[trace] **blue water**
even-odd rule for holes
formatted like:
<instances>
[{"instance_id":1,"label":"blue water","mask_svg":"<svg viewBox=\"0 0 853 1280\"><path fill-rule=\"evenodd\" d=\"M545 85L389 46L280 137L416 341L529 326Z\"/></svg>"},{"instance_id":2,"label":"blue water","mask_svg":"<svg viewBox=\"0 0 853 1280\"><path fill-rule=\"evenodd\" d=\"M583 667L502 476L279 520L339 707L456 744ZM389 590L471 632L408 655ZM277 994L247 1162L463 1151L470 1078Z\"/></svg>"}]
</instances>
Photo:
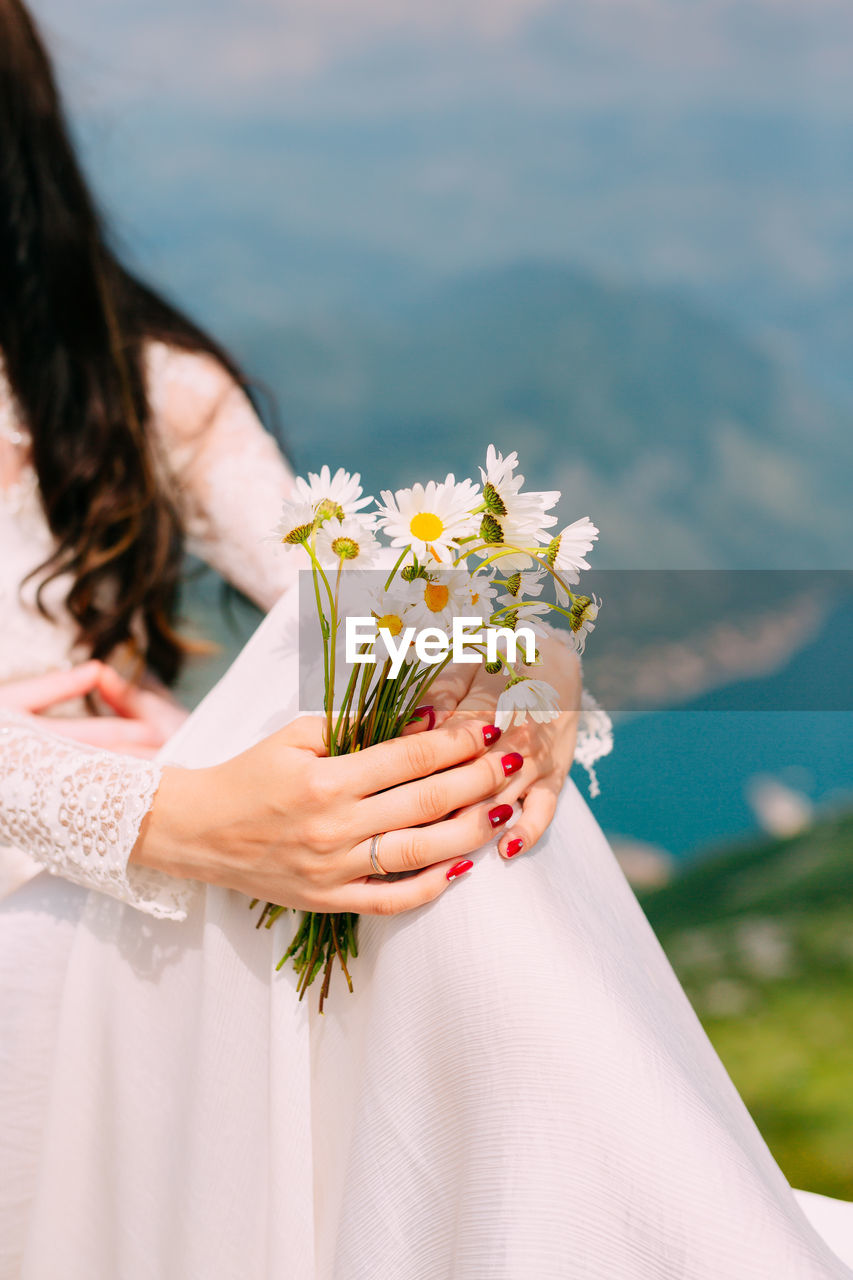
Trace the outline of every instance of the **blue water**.
<instances>
[{"instance_id":1,"label":"blue water","mask_svg":"<svg viewBox=\"0 0 853 1280\"><path fill-rule=\"evenodd\" d=\"M677 708L616 721L614 753L599 763L601 795L590 803L606 832L632 836L662 846L681 859L689 859L718 844L759 830L745 796L745 784L755 774L770 774L807 795L820 806L853 806L853 707L849 695L853 658L853 609L849 601L833 614L820 636L775 674L765 679L739 682ZM755 710L759 707L832 705L835 694L842 710ZM575 770L579 785L584 789L584 771ZM718 705L748 709L715 710Z\"/></svg>"}]
</instances>

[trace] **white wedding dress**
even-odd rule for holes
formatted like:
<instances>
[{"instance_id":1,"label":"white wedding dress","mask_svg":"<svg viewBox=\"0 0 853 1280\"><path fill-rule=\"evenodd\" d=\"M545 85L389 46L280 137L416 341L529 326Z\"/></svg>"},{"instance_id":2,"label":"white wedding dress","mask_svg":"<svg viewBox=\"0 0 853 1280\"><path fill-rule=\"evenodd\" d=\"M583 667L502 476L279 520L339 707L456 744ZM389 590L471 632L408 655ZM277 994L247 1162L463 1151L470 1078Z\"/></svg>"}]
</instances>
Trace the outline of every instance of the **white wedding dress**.
<instances>
[{"instance_id":1,"label":"white wedding dress","mask_svg":"<svg viewBox=\"0 0 853 1280\"><path fill-rule=\"evenodd\" d=\"M581 1280L798 1280L853 1276L853 1207L791 1191L712 1049L574 782L566 782L556 818L535 852L507 864L490 844L477 855L474 872L430 905L398 918L363 917L351 996L337 974L324 1017L316 1012L316 986L298 1003L292 970L274 971L298 918L291 912L260 932L243 896L126 868L126 858L157 785L158 765L73 746L26 717L0 713L0 838L24 883L0 903L0 1280ZM291 477L243 398L205 359L152 347L150 376L165 478L179 489L194 547L265 605L282 596L230 670L161 754L168 761L194 767L225 759L288 720L295 712L295 559L264 539ZM1 505L3 621L0 680L56 669L74 657L70 624L40 621L16 587L50 545L27 468ZM600 718L589 712L580 748L587 763L608 746ZM34 858L47 872L25 879L25 858ZM14 435L14 408L6 396L6 438Z\"/></svg>"}]
</instances>

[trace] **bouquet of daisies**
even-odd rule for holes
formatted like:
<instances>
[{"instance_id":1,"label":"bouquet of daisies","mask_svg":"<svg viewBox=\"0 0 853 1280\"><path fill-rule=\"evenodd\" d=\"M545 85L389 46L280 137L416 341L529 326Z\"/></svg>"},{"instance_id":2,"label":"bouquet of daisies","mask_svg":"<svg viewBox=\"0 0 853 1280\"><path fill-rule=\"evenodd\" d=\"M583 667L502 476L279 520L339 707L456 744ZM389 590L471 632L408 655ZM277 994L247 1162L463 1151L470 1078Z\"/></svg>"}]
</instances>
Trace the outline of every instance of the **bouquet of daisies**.
<instances>
[{"instance_id":1,"label":"bouquet of daisies","mask_svg":"<svg viewBox=\"0 0 853 1280\"><path fill-rule=\"evenodd\" d=\"M442 482L383 492L379 503L363 495L359 476L323 467L320 473L297 479L292 499L285 503L276 536L283 544L302 546L312 575L313 597L322 645L322 685L328 754L350 753L401 734L425 701L430 686L451 661L480 662L501 686L494 723L502 729L530 718L544 723L560 714L556 690L535 675L544 616L554 611L567 621L566 633L581 653L598 616L599 599L573 592L598 532L587 516L554 533L559 492L524 492L516 452L505 458L490 445L479 484L450 475ZM306 912L279 966L293 958L300 997L322 971L321 1013L336 959L352 991L348 960L357 954L357 914ZM266 903L257 922L268 927L287 907ZM356 583L357 614L346 603L347 587ZM372 570L356 578L352 570Z\"/></svg>"}]
</instances>

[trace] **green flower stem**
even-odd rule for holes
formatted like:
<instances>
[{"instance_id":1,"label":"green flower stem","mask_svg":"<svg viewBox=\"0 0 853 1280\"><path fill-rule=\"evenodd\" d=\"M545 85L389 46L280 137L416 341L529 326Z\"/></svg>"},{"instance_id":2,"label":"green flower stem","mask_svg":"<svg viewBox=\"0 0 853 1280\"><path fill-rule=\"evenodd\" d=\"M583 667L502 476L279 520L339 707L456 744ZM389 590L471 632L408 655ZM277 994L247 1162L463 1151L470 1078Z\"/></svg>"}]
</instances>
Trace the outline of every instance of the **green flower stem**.
<instances>
[{"instance_id":1,"label":"green flower stem","mask_svg":"<svg viewBox=\"0 0 853 1280\"><path fill-rule=\"evenodd\" d=\"M501 544L496 552L488 543L481 546L466 549L465 553L454 561L454 568L463 559L469 555L478 553L484 550L492 550L494 553L481 561L481 567L485 567L510 554L525 554L545 568L571 599L575 599L574 594L553 567L542 557L538 553L536 549L519 547L508 544Z\"/></svg>"},{"instance_id":2,"label":"green flower stem","mask_svg":"<svg viewBox=\"0 0 853 1280\"><path fill-rule=\"evenodd\" d=\"M336 920L341 920L340 916L331 915L330 920L330 925L335 952L346 979L350 993L353 991L353 985L351 977L347 968L345 957L341 949L338 939L335 924Z\"/></svg>"},{"instance_id":3,"label":"green flower stem","mask_svg":"<svg viewBox=\"0 0 853 1280\"><path fill-rule=\"evenodd\" d=\"M373 666L365 666L362 675L361 688L355 721L352 727L350 739L351 750L359 749L361 743L360 734L367 696L372 682Z\"/></svg>"},{"instance_id":4,"label":"green flower stem","mask_svg":"<svg viewBox=\"0 0 853 1280\"><path fill-rule=\"evenodd\" d=\"M572 620L572 615L570 611L554 603L553 604L549 602L549 609L559 613L571 622ZM574 600L576 598L573 593L570 597Z\"/></svg>"},{"instance_id":5,"label":"green flower stem","mask_svg":"<svg viewBox=\"0 0 853 1280\"><path fill-rule=\"evenodd\" d=\"M342 744L341 742L341 733L343 724L349 726L353 699L358 679L359 669L358 665L354 665L348 684L344 700L335 728L335 739L338 746L337 754L345 754L347 749L345 744L349 741L348 732ZM365 646L359 651L364 651Z\"/></svg>"},{"instance_id":6,"label":"green flower stem","mask_svg":"<svg viewBox=\"0 0 853 1280\"><path fill-rule=\"evenodd\" d=\"M419 664L415 662L404 667L403 672L403 678L398 678L399 697L397 701L401 701L412 684L417 679Z\"/></svg>"},{"instance_id":7,"label":"green flower stem","mask_svg":"<svg viewBox=\"0 0 853 1280\"><path fill-rule=\"evenodd\" d=\"M368 723L362 738L362 746L370 745L378 740L375 735L375 728L378 710L381 702L382 692L386 683L391 666L391 661L389 657L383 666L376 689L373 693L373 703Z\"/></svg>"},{"instance_id":8,"label":"green flower stem","mask_svg":"<svg viewBox=\"0 0 853 1280\"><path fill-rule=\"evenodd\" d=\"M434 682L452 659L453 655L449 654L440 664L436 664L435 668L428 668L427 678L417 685L414 696L410 700L408 707L401 718L403 722L402 727L410 721L412 712L416 709L418 705L422 705L422 700L428 692Z\"/></svg>"},{"instance_id":9,"label":"green flower stem","mask_svg":"<svg viewBox=\"0 0 853 1280\"><path fill-rule=\"evenodd\" d=\"M394 578L407 555L411 550L411 546L405 547L391 571L385 584L384 591L388 590Z\"/></svg>"},{"instance_id":10,"label":"green flower stem","mask_svg":"<svg viewBox=\"0 0 853 1280\"><path fill-rule=\"evenodd\" d=\"M318 571L316 564L312 566L312 577L320 625L323 647L324 680L325 688L328 689L329 635L329 625L322 607L319 588Z\"/></svg>"},{"instance_id":11,"label":"green flower stem","mask_svg":"<svg viewBox=\"0 0 853 1280\"><path fill-rule=\"evenodd\" d=\"M329 600L330 605L334 610L334 598L326 575L316 555L316 527L312 529L310 545L307 541L303 544L311 560L312 566L312 576L319 619L323 641L324 659L324 678L326 686L326 703L330 696L329 671L329 623L327 619L321 602L318 575L324 583Z\"/></svg>"},{"instance_id":12,"label":"green flower stem","mask_svg":"<svg viewBox=\"0 0 853 1280\"><path fill-rule=\"evenodd\" d=\"M339 595L343 562L342 558L338 564L338 568L336 577L332 610L331 637L329 667L329 680L326 701L327 729L328 747L330 756L336 755L336 744L333 730L334 712L334 698L336 678L337 639L338 625Z\"/></svg>"},{"instance_id":13,"label":"green flower stem","mask_svg":"<svg viewBox=\"0 0 853 1280\"><path fill-rule=\"evenodd\" d=\"M374 743L386 740L388 736L389 718L389 704L393 699L393 681L388 681L386 672L386 677L382 682L375 707L375 718L371 727L370 742Z\"/></svg>"}]
</instances>

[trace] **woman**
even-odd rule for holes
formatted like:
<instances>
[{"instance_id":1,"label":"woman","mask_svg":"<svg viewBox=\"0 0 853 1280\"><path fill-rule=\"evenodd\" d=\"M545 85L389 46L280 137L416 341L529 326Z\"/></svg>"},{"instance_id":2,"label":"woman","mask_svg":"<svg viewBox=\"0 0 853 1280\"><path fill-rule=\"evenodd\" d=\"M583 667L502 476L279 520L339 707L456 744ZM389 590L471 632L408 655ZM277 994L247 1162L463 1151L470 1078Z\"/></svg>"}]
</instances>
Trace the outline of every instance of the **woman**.
<instances>
[{"instance_id":1,"label":"woman","mask_svg":"<svg viewBox=\"0 0 853 1280\"><path fill-rule=\"evenodd\" d=\"M7 525L4 549L7 607L14 624L5 632L6 680L65 666L70 657L104 659L170 683L178 672L185 648L173 626L184 531L197 551L266 609L291 582L295 571L283 550L266 540L291 481L288 467L253 415L233 362L216 344L125 270L111 252L66 136L50 71L32 22L20 4L3 0L2 17L2 153L4 157L1 351L5 362L0 399L4 506ZM157 694L132 699L142 714L128 717L128 696L100 667L87 667L74 674L77 683L91 679L118 717L61 721L61 732L82 741L140 751L164 741L152 719L174 729L180 716ZM372 903L416 905L446 886L447 866L435 867L416 885L356 885L345 899L365 911ZM182 808L187 778L168 776L145 832L144 855L149 858L173 791ZM64 676L50 685L6 690L6 705L69 696ZM287 762L297 806L309 758ZM562 767L571 759L573 717L567 718ZM254 888L261 897L275 889L276 870L268 887L261 876ZM484 810L472 835L489 834ZM279 868L281 833L275 832L274 863Z\"/></svg>"},{"instance_id":2,"label":"woman","mask_svg":"<svg viewBox=\"0 0 853 1280\"><path fill-rule=\"evenodd\" d=\"M293 561L264 539L292 477L256 419L228 355L126 272L108 248L65 132L49 65L31 20L18 0L0 0L0 304L4 629L0 734L0 839L47 868L4 902L0 927L0 1277L363 1278L841 1276L850 1274L806 1221L691 1013L577 789L569 782L545 837L574 748L577 714L494 741L493 696L481 679L446 688L443 724L352 758L326 759L315 720L293 718ZM201 555L272 612L213 695L173 734L181 715L163 692L179 668L183 646L172 625L183 534ZM245 896L364 913L355 989L322 1017L273 966L294 925L291 913L256 932ZM569 709L577 704L579 675L575 657L555 641L545 643L548 672ZM380 831L385 869L423 869L409 880L371 878L370 836ZM484 849L514 807L518 823ZM444 892L474 865L478 865L465 891ZM91 716L82 694L112 714Z\"/></svg>"}]
</instances>

